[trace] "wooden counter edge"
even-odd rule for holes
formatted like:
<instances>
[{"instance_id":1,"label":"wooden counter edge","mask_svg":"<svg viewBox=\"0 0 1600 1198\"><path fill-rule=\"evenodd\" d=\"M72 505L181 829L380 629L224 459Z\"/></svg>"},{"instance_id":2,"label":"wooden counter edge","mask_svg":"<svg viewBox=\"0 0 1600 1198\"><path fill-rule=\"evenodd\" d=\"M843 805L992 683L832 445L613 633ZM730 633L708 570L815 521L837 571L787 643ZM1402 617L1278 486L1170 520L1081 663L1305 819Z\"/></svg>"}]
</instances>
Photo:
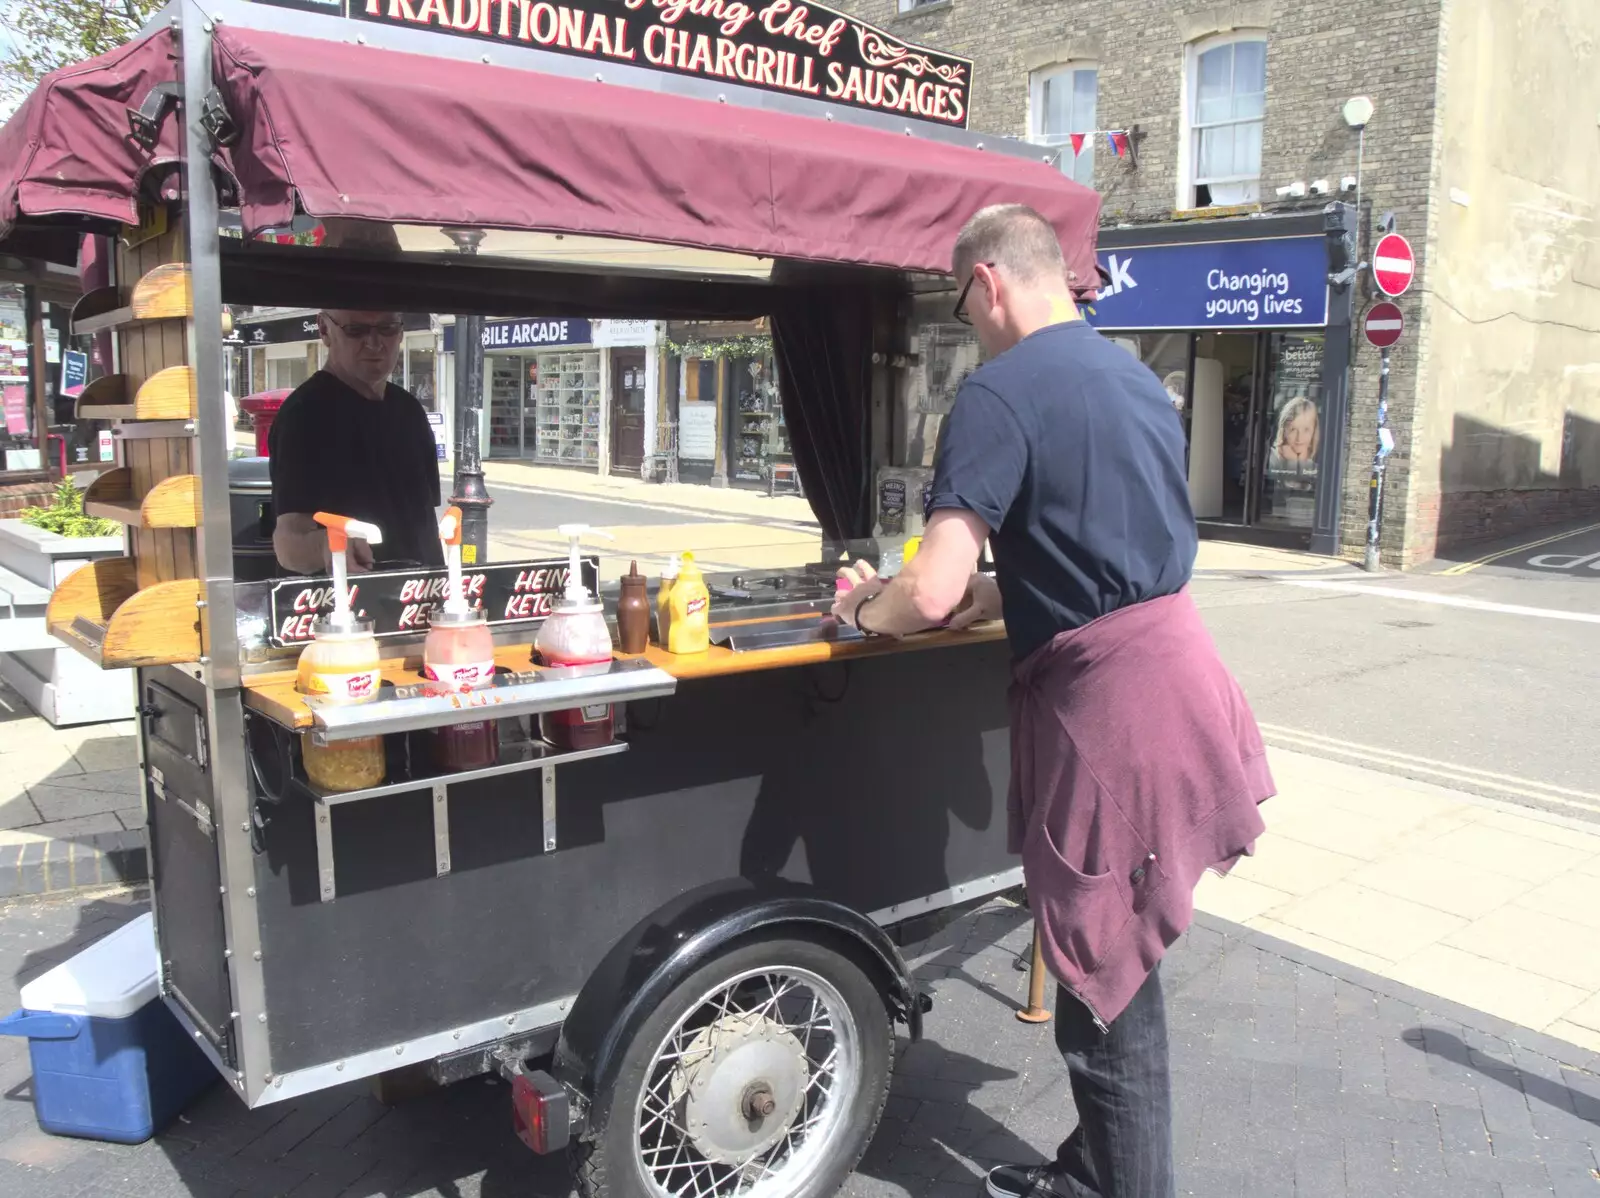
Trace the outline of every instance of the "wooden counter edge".
<instances>
[{"instance_id":1,"label":"wooden counter edge","mask_svg":"<svg viewBox=\"0 0 1600 1198\"><path fill-rule=\"evenodd\" d=\"M925 633L902 640L879 638L841 642L817 642L774 649L740 652L717 646L701 654L673 655L653 645L641 656L617 654L618 661L645 660L683 682L919 650L997 641L1005 637L1004 623L992 622L959 632L943 631ZM291 728L309 728L312 715L295 689L295 671L291 669L247 677L243 682L245 706ZM415 682L419 657L387 660L381 663L385 680L406 683ZM528 669L529 645L510 645L496 648L496 663L514 669Z\"/></svg>"}]
</instances>

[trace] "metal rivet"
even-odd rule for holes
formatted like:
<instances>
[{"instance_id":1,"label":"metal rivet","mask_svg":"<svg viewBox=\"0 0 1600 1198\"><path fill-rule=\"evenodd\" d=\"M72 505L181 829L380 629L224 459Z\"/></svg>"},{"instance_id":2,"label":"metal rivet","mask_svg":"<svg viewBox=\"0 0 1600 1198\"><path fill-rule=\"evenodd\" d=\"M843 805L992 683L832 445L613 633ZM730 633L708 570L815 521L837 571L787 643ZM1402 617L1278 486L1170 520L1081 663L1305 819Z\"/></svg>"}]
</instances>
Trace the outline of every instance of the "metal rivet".
<instances>
[{"instance_id":1,"label":"metal rivet","mask_svg":"<svg viewBox=\"0 0 1600 1198\"><path fill-rule=\"evenodd\" d=\"M603 82L603 76L601 73L597 72L594 77L595 81L599 82Z\"/></svg>"},{"instance_id":2,"label":"metal rivet","mask_svg":"<svg viewBox=\"0 0 1600 1198\"><path fill-rule=\"evenodd\" d=\"M489 54L485 54L481 56L481 61L486 64L490 63L491 60Z\"/></svg>"},{"instance_id":3,"label":"metal rivet","mask_svg":"<svg viewBox=\"0 0 1600 1198\"><path fill-rule=\"evenodd\" d=\"M241 823L241 831L245 833L250 833L251 827L248 821Z\"/></svg>"},{"instance_id":4,"label":"metal rivet","mask_svg":"<svg viewBox=\"0 0 1600 1198\"><path fill-rule=\"evenodd\" d=\"M225 959L230 959L233 955L233 951L230 949L225 949L223 953Z\"/></svg>"},{"instance_id":5,"label":"metal rivet","mask_svg":"<svg viewBox=\"0 0 1600 1198\"><path fill-rule=\"evenodd\" d=\"M365 45L367 42L365 35L357 35L356 40L357 44Z\"/></svg>"},{"instance_id":6,"label":"metal rivet","mask_svg":"<svg viewBox=\"0 0 1600 1198\"><path fill-rule=\"evenodd\" d=\"M265 1074L263 1078L264 1082L270 1084L274 1079L274 1075L270 1072Z\"/></svg>"},{"instance_id":7,"label":"metal rivet","mask_svg":"<svg viewBox=\"0 0 1600 1198\"><path fill-rule=\"evenodd\" d=\"M252 898L256 896L256 888L252 886L247 888L246 892L247 896Z\"/></svg>"},{"instance_id":8,"label":"metal rivet","mask_svg":"<svg viewBox=\"0 0 1600 1198\"><path fill-rule=\"evenodd\" d=\"M441 794L441 795L436 796L436 803L443 803L445 800L445 796Z\"/></svg>"},{"instance_id":9,"label":"metal rivet","mask_svg":"<svg viewBox=\"0 0 1600 1198\"><path fill-rule=\"evenodd\" d=\"M197 608L203 609L208 607L208 601L204 599L198 599L195 604Z\"/></svg>"},{"instance_id":10,"label":"metal rivet","mask_svg":"<svg viewBox=\"0 0 1600 1198\"><path fill-rule=\"evenodd\" d=\"M514 1013L506 1018L507 1025L513 1025L516 1021L517 1017Z\"/></svg>"},{"instance_id":11,"label":"metal rivet","mask_svg":"<svg viewBox=\"0 0 1600 1198\"><path fill-rule=\"evenodd\" d=\"M727 98L725 94L720 93L716 96L719 103L727 103Z\"/></svg>"},{"instance_id":12,"label":"metal rivet","mask_svg":"<svg viewBox=\"0 0 1600 1198\"><path fill-rule=\"evenodd\" d=\"M830 122L834 120L834 115L830 112L825 114L825 119Z\"/></svg>"},{"instance_id":13,"label":"metal rivet","mask_svg":"<svg viewBox=\"0 0 1600 1198\"><path fill-rule=\"evenodd\" d=\"M404 1051L404 1045L395 1047L395 1055L402 1055Z\"/></svg>"},{"instance_id":14,"label":"metal rivet","mask_svg":"<svg viewBox=\"0 0 1600 1198\"><path fill-rule=\"evenodd\" d=\"M282 1076L277 1076L272 1083L275 1088L281 1088L283 1081Z\"/></svg>"},{"instance_id":15,"label":"metal rivet","mask_svg":"<svg viewBox=\"0 0 1600 1198\"><path fill-rule=\"evenodd\" d=\"M343 1062L336 1063L336 1071L343 1071L345 1067Z\"/></svg>"},{"instance_id":16,"label":"metal rivet","mask_svg":"<svg viewBox=\"0 0 1600 1198\"><path fill-rule=\"evenodd\" d=\"M328 822L328 818L325 814L319 816L319 823L325 824Z\"/></svg>"},{"instance_id":17,"label":"metal rivet","mask_svg":"<svg viewBox=\"0 0 1600 1198\"><path fill-rule=\"evenodd\" d=\"M194 1033L195 1038L198 1040L202 1039L202 1033L196 1030Z\"/></svg>"},{"instance_id":18,"label":"metal rivet","mask_svg":"<svg viewBox=\"0 0 1600 1198\"><path fill-rule=\"evenodd\" d=\"M203 655L198 658L198 663L201 665L208 665L211 659L207 655Z\"/></svg>"},{"instance_id":19,"label":"metal rivet","mask_svg":"<svg viewBox=\"0 0 1600 1198\"><path fill-rule=\"evenodd\" d=\"M261 951L257 950L252 954L253 960L258 961L262 960L262 955Z\"/></svg>"},{"instance_id":20,"label":"metal rivet","mask_svg":"<svg viewBox=\"0 0 1600 1198\"><path fill-rule=\"evenodd\" d=\"M267 1016L264 1012L258 1015L258 1023L266 1024L267 1020Z\"/></svg>"},{"instance_id":21,"label":"metal rivet","mask_svg":"<svg viewBox=\"0 0 1600 1198\"><path fill-rule=\"evenodd\" d=\"M461 1040L461 1032L458 1030L453 1033L453 1040Z\"/></svg>"},{"instance_id":22,"label":"metal rivet","mask_svg":"<svg viewBox=\"0 0 1600 1198\"><path fill-rule=\"evenodd\" d=\"M227 891L226 885L219 888L219 894L226 895Z\"/></svg>"}]
</instances>

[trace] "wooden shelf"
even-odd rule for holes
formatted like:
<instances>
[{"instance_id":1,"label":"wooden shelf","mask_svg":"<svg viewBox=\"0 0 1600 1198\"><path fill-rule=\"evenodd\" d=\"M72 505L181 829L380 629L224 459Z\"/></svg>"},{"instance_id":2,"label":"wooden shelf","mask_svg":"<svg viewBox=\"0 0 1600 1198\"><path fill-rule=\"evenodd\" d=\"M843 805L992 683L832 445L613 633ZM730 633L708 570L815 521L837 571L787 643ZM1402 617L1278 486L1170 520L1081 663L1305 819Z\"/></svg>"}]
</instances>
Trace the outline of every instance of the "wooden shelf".
<instances>
[{"instance_id":1,"label":"wooden shelf","mask_svg":"<svg viewBox=\"0 0 1600 1198\"><path fill-rule=\"evenodd\" d=\"M174 475L155 484L140 501L132 496L132 474L127 467L106 471L90 485L84 496L84 509L87 514L117 521L131 526L152 529L189 529L197 527L199 522L199 479L193 474Z\"/></svg>"},{"instance_id":2,"label":"wooden shelf","mask_svg":"<svg viewBox=\"0 0 1600 1198\"><path fill-rule=\"evenodd\" d=\"M127 376L119 374L105 376L88 385L78 400L76 415L79 420L194 420L197 408L194 370L189 366L174 366L155 372L139 388L130 403L127 397Z\"/></svg>"},{"instance_id":3,"label":"wooden shelf","mask_svg":"<svg viewBox=\"0 0 1600 1198\"><path fill-rule=\"evenodd\" d=\"M827 663L831 661L1000 640L1006 635L1003 623L993 621L960 632L940 631L925 633L902 640L886 637L846 642L816 642L790 647L738 652L717 645L699 654L673 655L652 644L639 658L616 653L618 660L646 660L680 680L696 680L757 671ZM312 726L311 711L296 688L296 670L290 669L254 675L243 679L245 705L290 728L303 729ZM390 658L379 662L383 680L396 685L413 685L421 681L419 654L403 658ZM516 672L538 671L531 663L531 645L498 645L494 655L497 665Z\"/></svg>"},{"instance_id":4,"label":"wooden shelf","mask_svg":"<svg viewBox=\"0 0 1600 1198\"><path fill-rule=\"evenodd\" d=\"M135 562L130 558L110 558L91 562L66 577L53 592L46 616L46 626L53 635L105 669L164 665L198 660L201 655L200 581L191 579L163 582L137 590Z\"/></svg>"},{"instance_id":5,"label":"wooden shelf","mask_svg":"<svg viewBox=\"0 0 1600 1198\"><path fill-rule=\"evenodd\" d=\"M84 335L150 321L189 318L192 314L192 292L189 271L186 263L166 263L155 268L139 278L125 302L120 289L114 287L100 288L85 294L73 308L72 329L74 335Z\"/></svg>"}]
</instances>

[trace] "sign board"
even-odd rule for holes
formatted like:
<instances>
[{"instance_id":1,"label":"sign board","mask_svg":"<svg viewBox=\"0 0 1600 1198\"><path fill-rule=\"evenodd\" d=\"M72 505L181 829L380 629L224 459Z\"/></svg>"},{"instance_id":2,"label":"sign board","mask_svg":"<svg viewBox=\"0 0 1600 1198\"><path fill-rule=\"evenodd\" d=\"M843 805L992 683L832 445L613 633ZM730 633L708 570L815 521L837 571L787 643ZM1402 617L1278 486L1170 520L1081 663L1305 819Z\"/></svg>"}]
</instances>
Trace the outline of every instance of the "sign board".
<instances>
[{"instance_id":1,"label":"sign board","mask_svg":"<svg viewBox=\"0 0 1600 1198\"><path fill-rule=\"evenodd\" d=\"M1415 274L1415 261L1412 249L1405 237L1392 233L1381 238L1374 250L1372 267L1374 282L1385 295L1397 297L1405 293L1411 285Z\"/></svg>"},{"instance_id":2,"label":"sign board","mask_svg":"<svg viewBox=\"0 0 1600 1198\"><path fill-rule=\"evenodd\" d=\"M557 53L793 95L966 129L971 105L973 63L968 59L913 44L821 4L796 0L567 0L558 4L541 0L256 0L277 6Z\"/></svg>"},{"instance_id":3,"label":"sign board","mask_svg":"<svg viewBox=\"0 0 1600 1198\"><path fill-rule=\"evenodd\" d=\"M789 0L568 0L564 3L524 0L348 0L348 16L361 21L415 28L725 82L966 128L970 104L972 63L966 59L910 44L821 4Z\"/></svg>"},{"instance_id":4,"label":"sign board","mask_svg":"<svg viewBox=\"0 0 1600 1198\"><path fill-rule=\"evenodd\" d=\"M437 412L427 412L427 417L435 443L438 461L446 461L447 453L443 413Z\"/></svg>"},{"instance_id":5,"label":"sign board","mask_svg":"<svg viewBox=\"0 0 1600 1198\"><path fill-rule=\"evenodd\" d=\"M592 344L597 347L639 347L656 345L658 338L658 322L651 320L633 320L601 319L592 322Z\"/></svg>"},{"instance_id":6,"label":"sign board","mask_svg":"<svg viewBox=\"0 0 1600 1198\"><path fill-rule=\"evenodd\" d=\"M564 592L569 566L566 557L549 560L493 564L464 572L463 579L471 606L485 611L491 628L534 621L547 617ZM448 576L444 569L359 574L351 577L351 603L358 616L374 621L374 633L378 638L425 634L434 608L443 602ZM310 643L314 618L333 610L331 579L309 577L276 581L270 590L268 643L279 648ZM582 579L592 592L598 590L598 556L581 558Z\"/></svg>"},{"instance_id":7,"label":"sign board","mask_svg":"<svg viewBox=\"0 0 1600 1198\"><path fill-rule=\"evenodd\" d=\"M715 403L703 403L681 402L679 409L678 455L682 459L696 461L716 461L717 412Z\"/></svg>"},{"instance_id":8,"label":"sign board","mask_svg":"<svg viewBox=\"0 0 1600 1198\"><path fill-rule=\"evenodd\" d=\"M484 322L481 342L485 352L592 345L594 333L590 320L577 318L523 318L508 320L490 320ZM443 328L442 351L449 354L455 352L456 326L452 324Z\"/></svg>"},{"instance_id":9,"label":"sign board","mask_svg":"<svg viewBox=\"0 0 1600 1198\"><path fill-rule=\"evenodd\" d=\"M84 352L69 350L63 355L61 374L60 393L65 396L74 398L81 394L87 383L88 365L88 356Z\"/></svg>"},{"instance_id":10,"label":"sign board","mask_svg":"<svg viewBox=\"0 0 1600 1198\"><path fill-rule=\"evenodd\" d=\"M1126 247L1098 250L1098 261L1111 280L1100 291L1087 320L1101 330L1163 331L1316 328L1326 325L1328 312L1327 251L1324 237L1316 236Z\"/></svg>"},{"instance_id":11,"label":"sign board","mask_svg":"<svg viewBox=\"0 0 1600 1198\"><path fill-rule=\"evenodd\" d=\"M1389 349L1401 339L1404 329L1403 313L1397 305L1386 301L1374 305L1367 313L1364 322L1364 334L1369 343L1381 349Z\"/></svg>"}]
</instances>

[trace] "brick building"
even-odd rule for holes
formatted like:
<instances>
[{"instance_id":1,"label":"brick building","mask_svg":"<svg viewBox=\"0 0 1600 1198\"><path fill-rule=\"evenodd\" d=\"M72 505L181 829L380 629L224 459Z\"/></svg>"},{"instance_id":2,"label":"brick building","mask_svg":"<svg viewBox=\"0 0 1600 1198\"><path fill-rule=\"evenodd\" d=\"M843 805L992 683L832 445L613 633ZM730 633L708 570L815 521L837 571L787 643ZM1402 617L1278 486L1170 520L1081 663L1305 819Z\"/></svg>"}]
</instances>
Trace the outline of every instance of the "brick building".
<instances>
[{"instance_id":1,"label":"brick building","mask_svg":"<svg viewBox=\"0 0 1600 1198\"><path fill-rule=\"evenodd\" d=\"M1031 140L1104 197L1101 258L1115 280L1092 319L1154 367L1183 405L1191 436L1191 492L1210 532L1358 556L1365 541L1370 472L1376 439L1379 354L1352 332L1375 293L1365 272L1351 286L1323 285L1344 267L1340 231L1360 236L1360 260L1369 258L1374 225L1390 212L1417 252L1416 282L1401 300L1407 334L1392 356L1389 420L1396 441L1386 479L1383 560L1408 566L1444 551L1569 518L1600 515L1600 229L1600 7L1591 0L1260 0L1228 4L1180 0L846 0L839 6L911 42L953 51L975 60L972 128ZM1362 136L1343 113L1347 101L1365 95L1374 106ZM1128 131L1131 153L1119 157L1105 132ZM1071 133L1094 133L1075 156Z\"/></svg>"}]
</instances>

